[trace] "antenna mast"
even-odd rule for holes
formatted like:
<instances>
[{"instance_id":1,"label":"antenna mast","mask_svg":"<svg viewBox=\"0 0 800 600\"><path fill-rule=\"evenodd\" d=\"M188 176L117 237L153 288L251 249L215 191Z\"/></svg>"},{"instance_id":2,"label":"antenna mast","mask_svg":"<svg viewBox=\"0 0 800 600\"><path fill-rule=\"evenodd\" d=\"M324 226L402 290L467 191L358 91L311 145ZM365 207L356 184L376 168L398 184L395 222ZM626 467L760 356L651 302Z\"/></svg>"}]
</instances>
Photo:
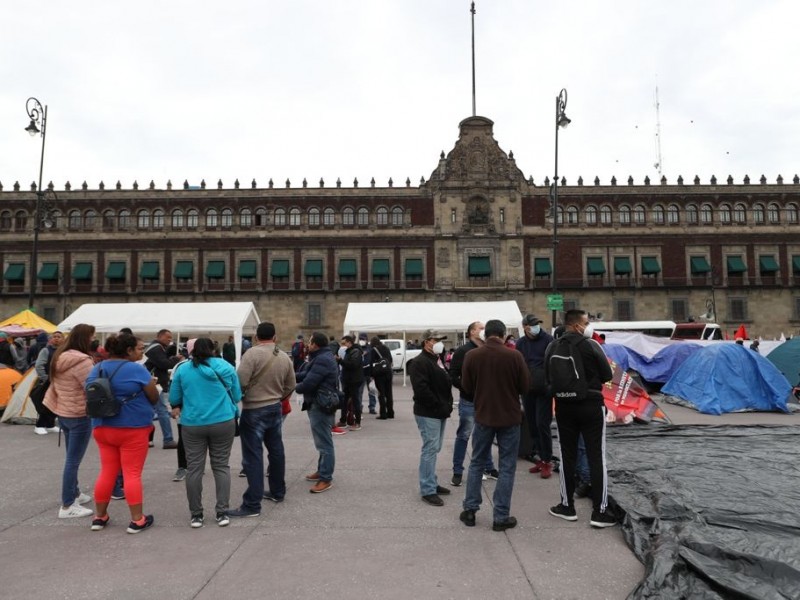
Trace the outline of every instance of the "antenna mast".
<instances>
[{"instance_id":1,"label":"antenna mast","mask_svg":"<svg viewBox=\"0 0 800 600\"><path fill-rule=\"evenodd\" d=\"M655 96L656 122L655 142L656 160L654 165L660 177L662 174L663 164L661 148L661 133L660 110L660 104L659 99L658 86L655 87Z\"/></svg>"},{"instance_id":2,"label":"antenna mast","mask_svg":"<svg viewBox=\"0 0 800 600\"><path fill-rule=\"evenodd\" d=\"M475 71L475 29L474 25L475 9L475 4L474 0L471 4L471 9L472 41L472 116L476 116L476 94Z\"/></svg>"}]
</instances>

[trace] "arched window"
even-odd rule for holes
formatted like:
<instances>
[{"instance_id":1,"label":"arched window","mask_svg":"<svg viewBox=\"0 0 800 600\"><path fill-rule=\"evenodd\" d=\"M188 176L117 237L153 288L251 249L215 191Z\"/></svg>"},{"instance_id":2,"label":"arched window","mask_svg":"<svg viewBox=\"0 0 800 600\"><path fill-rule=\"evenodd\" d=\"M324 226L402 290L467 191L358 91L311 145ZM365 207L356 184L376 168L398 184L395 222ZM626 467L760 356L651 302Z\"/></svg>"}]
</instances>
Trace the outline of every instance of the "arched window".
<instances>
[{"instance_id":1,"label":"arched window","mask_svg":"<svg viewBox=\"0 0 800 600\"><path fill-rule=\"evenodd\" d=\"M3 211L0 215L0 230L6 231L10 231L12 226L12 213L9 211Z\"/></svg>"},{"instance_id":2,"label":"arched window","mask_svg":"<svg viewBox=\"0 0 800 600\"><path fill-rule=\"evenodd\" d=\"M758 203L753 206L753 220L754 224L765 224L765 210L763 204Z\"/></svg>"},{"instance_id":3,"label":"arched window","mask_svg":"<svg viewBox=\"0 0 800 600\"><path fill-rule=\"evenodd\" d=\"M377 225L382 226L388 225L389 217L389 213L387 207L379 207L376 211L376 217Z\"/></svg>"},{"instance_id":4,"label":"arched window","mask_svg":"<svg viewBox=\"0 0 800 600\"><path fill-rule=\"evenodd\" d=\"M153 212L153 228L160 230L164 228L165 220L165 212L161 209L155 209Z\"/></svg>"},{"instance_id":5,"label":"arched window","mask_svg":"<svg viewBox=\"0 0 800 600\"><path fill-rule=\"evenodd\" d=\"M80 211L76 210L71 210L68 214L68 225L69 229L80 229L82 222Z\"/></svg>"},{"instance_id":6,"label":"arched window","mask_svg":"<svg viewBox=\"0 0 800 600\"><path fill-rule=\"evenodd\" d=\"M50 212L50 220L52 223L52 229L57 229L61 226L63 226L63 217L61 212L57 209Z\"/></svg>"},{"instance_id":7,"label":"arched window","mask_svg":"<svg viewBox=\"0 0 800 600\"><path fill-rule=\"evenodd\" d=\"M266 209L262 207L256 209L255 216L255 223L256 227L263 227L267 225L268 221L268 213Z\"/></svg>"},{"instance_id":8,"label":"arched window","mask_svg":"<svg viewBox=\"0 0 800 600\"><path fill-rule=\"evenodd\" d=\"M730 224L731 220L731 209L730 205L726 204L722 204L719 209L720 219L721 224Z\"/></svg>"},{"instance_id":9,"label":"arched window","mask_svg":"<svg viewBox=\"0 0 800 600\"><path fill-rule=\"evenodd\" d=\"M611 207L607 206L602 206L600 209L600 221L602 225L611 225L612 221L613 215Z\"/></svg>"},{"instance_id":10,"label":"arched window","mask_svg":"<svg viewBox=\"0 0 800 600\"><path fill-rule=\"evenodd\" d=\"M680 218L680 210L677 204L670 204L667 209L667 220L668 224L673 225L679 224Z\"/></svg>"},{"instance_id":11,"label":"arched window","mask_svg":"<svg viewBox=\"0 0 800 600\"><path fill-rule=\"evenodd\" d=\"M733 214L733 218L734 222L738 224L742 224L746 223L746 206L742 203L737 203L734 207Z\"/></svg>"},{"instance_id":12,"label":"arched window","mask_svg":"<svg viewBox=\"0 0 800 600\"><path fill-rule=\"evenodd\" d=\"M564 211L563 207L559 206L557 208L557 223L561 226L564 222Z\"/></svg>"},{"instance_id":13,"label":"arched window","mask_svg":"<svg viewBox=\"0 0 800 600\"><path fill-rule=\"evenodd\" d=\"M343 225L350 226L354 225L354 211L352 207L347 207L342 210Z\"/></svg>"},{"instance_id":14,"label":"arched window","mask_svg":"<svg viewBox=\"0 0 800 600\"><path fill-rule=\"evenodd\" d=\"M400 207L394 207L391 212L391 224L394 226L402 226L404 222L404 210Z\"/></svg>"},{"instance_id":15,"label":"arched window","mask_svg":"<svg viewBox=\"0 0 800 600\"><path fill-rule=\"evenodd\" d=\"M776 224L780 223L780 209L778 205L774 203L769 203L767 210L767 214L768 220L770 224Z\"/></svg>"},{"instance_id":16,"label":"arched window","mask_svg":"<svg viewBox=\"0 0 800 600\"><path fill-rule=\"evenodd\" d=\"M646 208L642 205L636 205L633 210L633 222L637 225L642 225L646 224Z\"/></svg>"},{"instance_id":17,"label":"arched window","mask_svg":"<svg viewBox=\"0 0 800 600\"><path fill-rule=\"evenodd\" d=\"M289 214L289 225L295 227L300 226L301 222L301 212L299 208L294 207L290 209Z\"/></svg>"},{"instance_id":18,"label":"arched window","mask_svg":"<svg viewBox=\"0 0 800 600\"><path fill-rule=\"evenodd\" d=\"M694 225L698 224L699 215L697 206L693 204L689 204L686 209L686 213L687 223Z\"/></svg>"},{"instance_id":19,"label":"arched window","mask_svg":"<svg viewBox=\"0 0 800 600\"><path fill-rule=\"evenodd\" d=\"M595 225L597 222L597 208L594 206L588 206L585 211L586 219L586 223L589 225Z\"/></svg>"},{"instance_id":20,"label":"arched window","mask_svg":"<svg viewBox=\"0 0 800 600\"><path fill-rule=\"evenodd\" d=\"M187 228L192 229L197 228L199 220L199 210L192 208L187 211L186 216L186 224Z\"/></svg>"},{"instance_id":21,"label":"arched window","mask_svg":"<svg viewBox=\"0 0 800 600\"><path fill-rule=\"evenodd\" d=\"M328 207L323 210L323 224L326 226L330 226L334 225L335 221L335 212L333 208Z\"/></svg>"},{"instance_id":22,"label":"arched window","mask_svg":"<svg viewBox=\"0 0 800 600\"><path fill-rule=\"evenodd\" d=\"M713 223L713 207L709 204L702 204L700 211L700 219L701 223L705 225Z\"/></svg>"},{"instance_id":23,"label":"arched window","mask_svg":"<svg viewBox=\"0 0 800 600\"><path fill-rule=\"evenodd\" d=\"M224 208L221 212L221 216L220 223L223 228L230 228L232 225L233 211L229 208Z\"/></svg>"},{"instance_id":24,"label":"arched window","mask_svg":"<svg viewBox=\"0 0 800 600\"><path fill-rule=\"evenodd\" d=\"M663 225L665 222L665 212L663 206L659 205L655 205L652 210L653 220L654 225Z\"/></svg>"},{"instance_id":25,"label":"arched window","mask_svg":"<svg viewBox=\"0 0 800 600\"><path fill-rule=\"evenodd\" d=\"M571 205L567 209L567 224L572 225L577 225L579 222L579 212L576 206Z\"/></svg>"},{"instance_id":26,"label":"arched window","mask_svg":"<svg viewBox=\"0 0 800 600\"><path fill-rule=\"evenodd\" d=\"M172 229L180 229L184 227L184 212L180 209L174 209L171 214L171 225Z\"/></svg>"},{"instance_id":27,"label":"arched window","mask_svg":"<svg viewBox=\"0 0 800 600\"><path fill-rule=\"evenodd\" d=\"M84 215L84 228L89 230L94 229L97 219L97 214L95 210L89 208Z\"/></svg>"},{"instance_id":28,"label":"arched window","mask_svg":"<svg viewBox=\"0 0 800 600\"><path fill-rule=\"evenodd\" d=\"M308 222L309 226L320 226L320 210L315 207L311 207L308 212Z\"/></svg>"},{"instance_id":29,"label":"arched window","mask_svg":"<svg viewBox=\"0 0 800 600\"><path fill-rule=\"evenodd\" d=\"M150 215L148 210L142 209L137 214L137 225L138 229L148 229L150 226Z\"/></svg>"},{"instance_id":30,"label":"arched window","mask_svg":"<svg viewBox=\"0 0 800 600\"><path fill-rule=\"evenodd\" d=\"M102 226L104 230L113 230L115 223L115 216L113 210L105 210L103 213L102 222Z\"/></svg>"},{"instance_id":31,"label":"arched window","mask_svg":"<svg viewBox=\"0 0 800 600\"><path fill-rule=\"evenodd\" d=\"M241 227L252 227L252 211L248 208L244 208L240 210L239 223Z\"/></svg>"},{"instance_id":32,"label":"arched window","mask_svg":"<svg viewBox=\"0 0 800 600\"><path fill-rule=\"evenodd\" d=\"M622 205L619 209L619 218L620 224L625 225L629 225L631 222L631 211L630 207L626 205Z\"/></svg>"},{"instance_id":33,"label":"arched window","mask_svg":"<svg viewBox=\"0 0 800 600\"><path fill-rule=\"evenodd\" d=\"M27 228L28 217L27 212L20 210L15 214L14 221L14 229L17 231L25 231Z\"/></svg>"},{"instance_id":34,"label":"arched window","mask_svg":"<svg viewBox=\"0 0 800 600\"><path fill-rule=\"evenodd\" d=\"M357 224L360 226L365 226L369 224L369 215L368 211L366 207L360 207L357 212Z\"/></svg>"},{"instance_id":35,"label":"arched window","mask_svg":"<svg viewBox=\"0 0 800 600\"><path fill-rule=\"evenodd\" d=\"M791 203L786 206L786 221L790 224L797 224L800 220L800 214L798 211L798 204Z\"/></svg>"},{"instance_id":36,"label":"arched window","mask_svg":"<svg viewBox=\"0 0 800 600\"><path fill-rule=\"evenodd\" d=\"M286 225L286 211L282 208L277 208L274 213L274 221L276 226L281 226L281 227Z\"/></svg>"},{"instance_id":37,"label":"arched window","mask_svg":"<svg viewBox=\"0 0 800 600\"><path fill-rule=\"evenodd\" d=\"M212 208L207 211L206 215L205 224L206 227L218 227L218 213L216 209Z\"/></svg>"}]
</instances>

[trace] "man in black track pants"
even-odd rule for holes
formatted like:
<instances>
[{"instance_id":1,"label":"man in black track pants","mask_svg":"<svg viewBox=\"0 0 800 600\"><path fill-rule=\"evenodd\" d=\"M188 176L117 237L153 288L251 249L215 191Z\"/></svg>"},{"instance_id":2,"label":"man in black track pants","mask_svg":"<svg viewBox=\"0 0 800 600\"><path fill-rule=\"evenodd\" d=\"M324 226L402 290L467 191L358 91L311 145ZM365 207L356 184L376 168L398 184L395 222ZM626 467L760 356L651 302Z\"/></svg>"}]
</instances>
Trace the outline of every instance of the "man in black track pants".
<instances>
[{"instance_id":1,"label":"man in black track pants","mask_svg":"<svg viewBox=\"0 0 800 600\"><path fill-rule=\"evenodd\" d=\"M551 515L570 521L577 521L573 498L575 485L574 477L579 435L584 437L591 475L593 510L590 522L591 527L609 527L616 524L616 520L607 512L607 482L605 458L605 409L602 391L603 384L612 379L612 372L606 356L598 343L591 339L592 329L586 312L579 310L569 310L565 316L566 333L547 348L544 364L547 381L555 395L556 415L562 459L560 474L561 502L549 510Z\"/></svg>"}]
</instances>

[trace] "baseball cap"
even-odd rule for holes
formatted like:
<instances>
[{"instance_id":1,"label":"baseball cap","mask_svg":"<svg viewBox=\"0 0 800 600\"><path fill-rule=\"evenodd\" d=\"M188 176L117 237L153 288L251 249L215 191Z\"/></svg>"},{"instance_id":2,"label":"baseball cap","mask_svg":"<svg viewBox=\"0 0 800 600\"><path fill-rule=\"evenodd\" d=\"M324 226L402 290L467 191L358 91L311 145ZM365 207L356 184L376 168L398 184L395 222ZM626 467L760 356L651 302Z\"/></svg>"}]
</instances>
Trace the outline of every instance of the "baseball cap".
<instances>
[{"instance_id":1,"label":"baseball cap","mask_svg":"<svg viewBox=\"0 0 800 600\"><path fill-rule=\"evenodd\" d=\"M435 330L429 329L424 332L422 338L424 340L433 339L437 341L446 340L448 336L442 336L439 332Z\"/></svg>"},{"instance_id":2,"label":"baseball cap","mask_svg":"<svg viewBox=\"0 0 800 600\"><path fill-rule=\"evenodd\" d=\"M544 322L533 314L527 314L523 320L523 325L530 326L538 324Z\"/></svg>"}]
</instances>

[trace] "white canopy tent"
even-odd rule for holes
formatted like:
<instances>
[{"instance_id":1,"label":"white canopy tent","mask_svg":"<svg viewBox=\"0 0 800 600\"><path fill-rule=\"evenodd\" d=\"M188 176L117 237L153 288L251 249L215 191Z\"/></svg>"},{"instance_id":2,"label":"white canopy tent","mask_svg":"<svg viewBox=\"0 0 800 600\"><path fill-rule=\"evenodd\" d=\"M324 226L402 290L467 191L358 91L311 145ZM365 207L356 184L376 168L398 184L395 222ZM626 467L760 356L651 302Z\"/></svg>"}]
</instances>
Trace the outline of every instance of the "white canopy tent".
<instances>
[{"instance_id":1,"label":"white canopy tent","mask_svg":"<svg viewBox=\"0 0 800 600\"><path fill-rule=\"evenodd\" d=\"M193 337L208 336L214 333L225 333L234 336L237 365L241 356L242 334L254 334L260 320L252 302L198 302L196 303L132 303L84 304L58 325L58 330L66 332L81 322L94 325L97 333L106 334L118 332L121 327L128 327L137 335L154 334L163 329L170 329L178 341L181 335L189 335Z\"/></svg>"}]
</instances>

